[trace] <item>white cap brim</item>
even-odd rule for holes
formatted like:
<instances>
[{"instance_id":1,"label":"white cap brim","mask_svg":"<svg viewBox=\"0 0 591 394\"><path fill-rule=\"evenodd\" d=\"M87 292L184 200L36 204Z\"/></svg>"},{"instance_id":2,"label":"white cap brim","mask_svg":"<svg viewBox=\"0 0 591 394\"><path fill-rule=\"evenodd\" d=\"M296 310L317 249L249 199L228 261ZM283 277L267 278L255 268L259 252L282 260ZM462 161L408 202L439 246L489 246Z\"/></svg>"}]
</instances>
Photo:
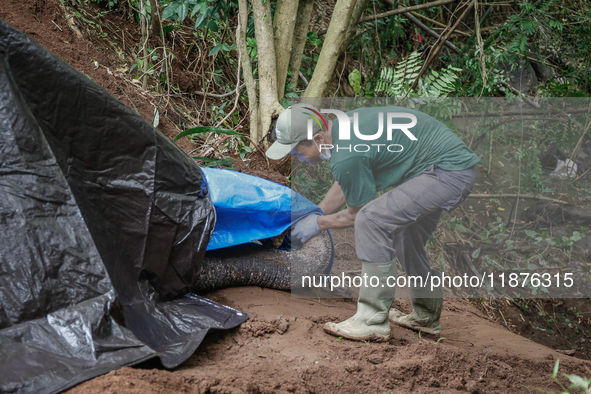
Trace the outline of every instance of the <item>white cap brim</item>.
<instances>
[{"instance_id":1,"label":"white cap brim","mask_svg":"<svg viewBox=\"0 0 591 394\"><path fill-rule=\"evenodd\" d=\"M276 140L269 148L265 153L267 157L273 160L281 160L291 152L292 148L292 144L283 144ZM298 144L293 144L296 145Z\"/></svg>"}]
</instances>

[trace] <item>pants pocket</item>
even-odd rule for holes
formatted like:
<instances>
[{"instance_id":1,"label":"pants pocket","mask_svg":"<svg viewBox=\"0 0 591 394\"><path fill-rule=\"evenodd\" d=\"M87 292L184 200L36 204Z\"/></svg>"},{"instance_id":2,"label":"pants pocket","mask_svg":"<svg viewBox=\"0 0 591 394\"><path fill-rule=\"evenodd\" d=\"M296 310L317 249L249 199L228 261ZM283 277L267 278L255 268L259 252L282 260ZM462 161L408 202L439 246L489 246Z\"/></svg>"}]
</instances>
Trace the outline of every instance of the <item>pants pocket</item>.
<instances>
[{"instance_id":1,"label":"pants pocket","mask_svg":"<svg viewBox=\"0 0 591 394\"><path fill-rule=\"evenodd\" d=\"M451 200L444 206L442 208L447 210L450 211L458 207L473 191L473 184L471 183L465 183L459 196L455 199Z\"/></svg>"}]
</instances>

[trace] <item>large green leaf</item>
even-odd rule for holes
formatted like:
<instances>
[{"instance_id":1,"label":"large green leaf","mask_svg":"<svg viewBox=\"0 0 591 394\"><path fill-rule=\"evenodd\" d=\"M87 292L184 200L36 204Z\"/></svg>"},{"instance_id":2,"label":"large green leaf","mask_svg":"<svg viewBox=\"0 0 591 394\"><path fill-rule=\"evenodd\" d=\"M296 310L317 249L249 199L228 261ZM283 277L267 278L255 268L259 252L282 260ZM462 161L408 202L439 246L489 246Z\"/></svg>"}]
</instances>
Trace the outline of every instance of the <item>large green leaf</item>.
<instances>
[{"instance_id":1,"label":"large green leaf","mask_svg":"<svg viewBox=\"0 0 591 394\"><path fill-rule=\"evenodd\" d=\"M348 80L349 78L349 83L353 88L355 92L356 95L359 94L361 83L361 75L359 70L358 69L354 69L349 73Z\"/></svg>"},{"instance_id":2,"label":"large green leaf","mask_svg":"<svg viewBox=\"0 0 591 394\"><path fill-rule=\"evenodd\" d=\"M210 51L209 56L213 56L219 52L221 50L225 51L226 52L230 51L230 48L227 43L222 43L217 45Z\"/></svg>"},{"instance_id":3,"label":"large green leaf","mask_svg":"<svg viewBox=\"0 0 591 394\"><path fill-rule=\"evenodd\" d=\"M211 20L210 20L208 21L207 22L207 26L209 29L211 31L215 33L219 33L217 32L219 31L217 23Z\"/></svg>"},{"instance_id":4,"label":"large green leaf","mask_svg":"<svg viewBox=\"0 0 591 394\"><path fill-rule=\"evenodd\" d=\"M233 167L234 163L234 161L230 158L224 157L223 159L219 159L204 157L193 157L194 160L204 162L203 167Z\"/></svg>"},{"instance_id":5,"label":"large green leaf","mask_svg":"<svg viewBox=\"0 0 591 394\"><path fill-rule=\"evenodd\" d=\"M244 134L239 133L232 130L222 128L207 126L200 126L202 127L197 127L186 130L177 135L174 139L174 142L181 138L192 135L197 134L201 134L211 132L215 132L220 134L240 136L244 138Z\"/></svg>"},{"instance_id":6,"label":"large green leaf","mask_svg":"<svg viewBox=\"0 0 591 394\"><path fill-rule=\"evenodd\" d=\"M201 4L200 12L195 24L195 29L200 29L204 27L206 23L206 16L210 16L212 8L213 7L207 7L207 2L205 2Z\"/></svg>"},{"instance_id":7,"label":"large green leaf","mask_svg":"<svg viewBox=\"0 0 591 394\"><path fill-rule=\"evenodd\" d=\"M182 23L187 16L189 11L189 7L187 3L182 3L180 7L177 9L177 13L179 18L180 23L181 21Z\"/></svg>"},{"instance_id":8,"label":"large green leaf","mask_svg":"<svg viewBox=\"0 0 591 394\"><path fill-rule=\"evenodd\" d=\"M213 56L219 52L222 48L222 44L217 44L217 45L213 47L209 53L209 56Z\"/></svg>"},{"instance_id":9,"label":"large green leaf","mask_svg":"<svg viewBox=\"0 0 591 394\"><path fill-rule=\"evenodd\" d=\"M564 376L568 378L572 384L569 388L574 389L583 390L583 392L587 393L589 388L590 380L584 378L577 375L571 374L564 374Z\"/></svg>"},{"instance_id":10,"label":"large green leaf","mask_svg":"<svg viewBox=\"0 0 591 394\"><path fill-rule=\"evenodd\" d=\"M171 3L166 7L162 13L162 19L169 19L176 13L178 9L181 5L181 3L176 1Z\"/></svg>"},{"instance_id":11,"label":"large green leaf","mask_svg":"<svg viewBox=\"0 0 591 394\"><path fill-rule=\"evenodd\" d=\"M207 2L206 1L200 4L196 2L195 1L195 5L191 13L190 17L193 18L201 9L205 10L207 6Z\"/></svg>"}]
</instances>

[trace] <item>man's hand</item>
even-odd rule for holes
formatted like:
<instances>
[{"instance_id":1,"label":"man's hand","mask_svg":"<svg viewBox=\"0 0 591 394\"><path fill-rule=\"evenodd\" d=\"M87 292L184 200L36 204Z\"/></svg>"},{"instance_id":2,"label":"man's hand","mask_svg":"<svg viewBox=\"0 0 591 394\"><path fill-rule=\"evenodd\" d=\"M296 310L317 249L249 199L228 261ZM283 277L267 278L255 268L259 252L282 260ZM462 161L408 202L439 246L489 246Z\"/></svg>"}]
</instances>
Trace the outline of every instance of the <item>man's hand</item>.
<instances>
[{"instance_id":1,"label":"man's hand","mask_svg":"<svg viewBox=\"0 0 591 394\"><path fill-rule=\"evenodd\" d=\"M295 225L292 231L292 235L300 239L303 244L309 239L320 232L321 230L317 222L317 218L321 215L316 214L312 214L298 221Z\"/></svg>"}]
</instances>

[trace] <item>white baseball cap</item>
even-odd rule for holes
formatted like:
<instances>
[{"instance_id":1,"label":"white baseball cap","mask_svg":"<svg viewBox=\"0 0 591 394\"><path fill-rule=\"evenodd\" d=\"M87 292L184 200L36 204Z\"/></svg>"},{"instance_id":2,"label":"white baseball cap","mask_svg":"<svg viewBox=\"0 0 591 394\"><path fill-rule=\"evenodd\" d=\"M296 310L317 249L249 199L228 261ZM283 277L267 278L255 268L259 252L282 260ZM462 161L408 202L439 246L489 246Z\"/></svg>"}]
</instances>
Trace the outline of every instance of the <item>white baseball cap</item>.
<instances>
[{"instance_id":1,"label":"white baseball cap","mask_svg":"<svg viewBox=\"0 0 591 394\"><path fill-rule=\"evenodd\" d=\"M318 113L317 109L310 105L301 103L292 105L285 109L279 116L276 123L275 133L277 139L269 148L266 152L266 156L273 160L280 160L289 154L296 147L298 143L307 139L307 125L310 118L310 114ZM312 122L312 126L313 134L321 130L320 125L316 122Z\"/></svg>"}]
</instances>

